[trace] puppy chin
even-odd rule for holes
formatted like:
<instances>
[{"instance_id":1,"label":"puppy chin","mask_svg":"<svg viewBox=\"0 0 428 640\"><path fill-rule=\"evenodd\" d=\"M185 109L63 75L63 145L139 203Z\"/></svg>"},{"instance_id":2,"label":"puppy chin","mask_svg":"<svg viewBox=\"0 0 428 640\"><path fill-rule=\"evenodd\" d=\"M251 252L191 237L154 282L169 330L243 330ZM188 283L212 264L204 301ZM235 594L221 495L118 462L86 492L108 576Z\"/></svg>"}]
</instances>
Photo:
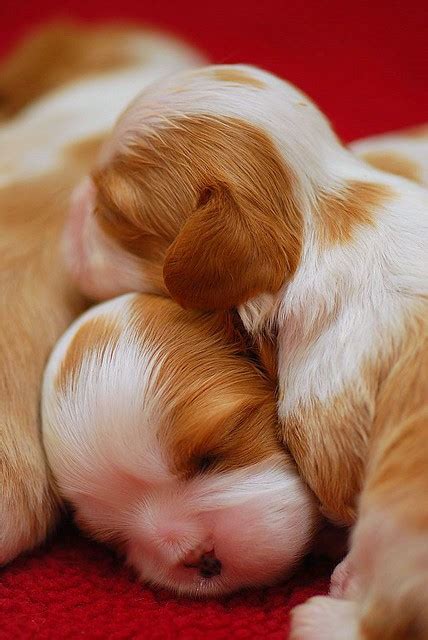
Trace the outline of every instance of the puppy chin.
<instances>
[{"instance_id":1,"label":"puppy chin","mask_svg":"<svg viewBox=\"0 0 428 640\"><path fill-rule=\"evenodd\" d=\"M140 269L134 258L106 237L98 226L94 213L95 205L96 188L91 179L87 176L75 189L72 195L68 218L64 230L62 242L62 247L65 264L75 285L86 296L94 300L105 300L135 290L142 289L139 274Z\"/></svg>"}]
</instances>

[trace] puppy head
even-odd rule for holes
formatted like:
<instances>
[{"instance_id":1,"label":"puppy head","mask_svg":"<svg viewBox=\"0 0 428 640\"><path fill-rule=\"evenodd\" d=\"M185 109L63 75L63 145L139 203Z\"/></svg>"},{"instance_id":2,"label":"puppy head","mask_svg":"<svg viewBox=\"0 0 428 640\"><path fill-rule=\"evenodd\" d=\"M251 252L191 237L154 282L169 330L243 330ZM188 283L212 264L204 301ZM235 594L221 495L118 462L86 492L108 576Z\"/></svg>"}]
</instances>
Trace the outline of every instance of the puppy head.
<instances>
[{"instance_id":1,"label":"puppy head","mask_svg":"<svg viewBox=\"0 0 428 640\"><path fill-rule=\"evenodd\" d=\"M73 505L78 523L97 538L118 544L142 579L190 595L211 595L225 593L242 587L270 583L285 576L305 550L317 523L313 498L296 473L294 465L277 440L274 397L269 385L226 337L217 318L194 312L186 313L169 299L132 293L90 310L68 330L54 351L46 372L43 395L43 431L47 455L62 495Z\"/></svg>"},{"instance_id":2,"label":"puppy head","mask_svg":"<svg viewBox=\"0 0 428 640\"><path fill-rule=\"evenodd\" d=\"M149 88L140 95L122 116L101 154L97 167L77 194L73 204L66 236L68 261L81 287L93 297L101 298L132 289L148 292L169 292L182 306L212 309L231 308L261 293L275 294L296 270L301 256L305 219L318 185L328 185L332 177L326 174L326 158L334 155L340 148L326 120L311 102L292 86L265 72L245 66L210 67L179 74Z\"/></svg>"}]
</instances>

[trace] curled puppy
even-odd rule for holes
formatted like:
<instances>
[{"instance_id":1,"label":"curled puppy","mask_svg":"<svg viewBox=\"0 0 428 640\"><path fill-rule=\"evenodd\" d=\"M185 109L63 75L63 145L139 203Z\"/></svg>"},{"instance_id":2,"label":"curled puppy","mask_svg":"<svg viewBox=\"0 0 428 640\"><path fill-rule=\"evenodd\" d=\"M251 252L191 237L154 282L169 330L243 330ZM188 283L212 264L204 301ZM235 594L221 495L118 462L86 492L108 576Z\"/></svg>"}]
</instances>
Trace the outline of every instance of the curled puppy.
<instances>
[{"instance_id":1,"label":"curled puppy","mask_svg":"<svg viewBox=\"0 0 428 640\"><path fill-rule=\"evenodd\" d=\"M221 317L184 310L169 299L154 296L129 294L89 310L69 328L54 350L46 371L43 392L43 436L48 459L61 495L72 504L78 524L95 537L119 546L142 580L186 594L201 596L221 594L243 587L271 583L287 575L308 546L317 523L317 510L312 496L299 477L290 456L279 443L273 388L240 353L240 345L227 337Z\"/></svg>"},{"instance_id":2,"label":"curled puppy","mask_svg":"<svg viewBox=\"0 0 428 640\"><path fill-rule=\"evenodd\" d=\"M332 521L353 524L358 516L350 556L335 594L357 601L351 610L355 632L343 630L327 600L322 606L328 612L324 618L310 616L312 624L299 626L298 638L353 637L401 639L428 637L427 553L428 517L428 465L426 400L428 191L412 181L374 168L342 146L324 116L310 100L291 85L263 71L243 66L224 66L185 72L147 89L124 113L100 156L97 167L76 196L68 230L69 245L78 248L70 265L82 288L100 297L131 288L168 293L186 308L224 309L236 306L247 330L262 347L269 340L268 355L277 369L279 389L278 409L284 438L298 464L300 472L321 501L325 513Z\"/></svg>"},{"instance_id":3,"label":"curled puppy","mask_svg":"<svg viewBox=\"0 0 428 640\"><path fill-rule=\"evenodd\" d=\"M197 63L198 57L192 51L166 38L148 33L113 29L68 27L64 32L44 32L4 64L0 78L0 99L10 120L0 126L0 251L1 271L0 296L0 566L43 540L54 522L57 514L56 496L47 470L40 440L39 401L42 375L48 353L60 335L86 304L74 288L64 268L60 248L60 241L68 199L73 186L89 169L102 138L126 104L141 87L160 75Z\"/></svg>"}]
</instances>

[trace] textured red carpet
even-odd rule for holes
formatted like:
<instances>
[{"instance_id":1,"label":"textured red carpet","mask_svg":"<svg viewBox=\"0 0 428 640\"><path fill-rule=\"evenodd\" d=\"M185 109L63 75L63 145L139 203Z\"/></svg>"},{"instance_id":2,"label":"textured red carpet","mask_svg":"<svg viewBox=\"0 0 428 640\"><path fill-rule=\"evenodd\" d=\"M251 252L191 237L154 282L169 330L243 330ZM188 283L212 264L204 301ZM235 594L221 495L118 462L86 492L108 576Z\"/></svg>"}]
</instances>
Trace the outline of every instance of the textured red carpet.
<instances>
[{"instance_id":1,"label":"textured red carpet","mask_svg":"<svg viewBox=\"0 0 428 640\"><path fill-rule=\"evenodd\" d=\"M253 640L264 638L284 639L288 628L288 614L291 607L303 601L308 597L327 590L328 567L319 563L304 570L282 587L236 595L220 601L215 600L200 602L175 598L168 593L151 591L137 583L116 557L104 548L84 540L72 531L66 530L61 533L51 545L27 558L20 559L2 573L0 580L0 640L18 639L63 640L78 638L108 640L142 639L147 640L227 640L234 638Z\"/></svg>"},{"instance_id":2,"label":"textured red carpet","mask_svg":"<svg viewBox=\"0 0 428 640\"><path fill-rule=\"evenodd\" d=\"M339 1L321 2L317 0L218 0L210 4L196 0L150 1L124 0L108 4L100 0L41 0L18 3L14 0L2 0L0 11L0 53L5 51L31 26L53 16L74 16L89 20L118 18L145 21L180 33L204 49L216 62L253 62L291 79L316 100L333 121L338 131L346 140L428 120L428 86L426 68L428 33L426 1L381 0L347 3ZM232 597L222 601L192 602L142 588L108 550L84 540L71 530L65 528L51 544L27 558L20 559L0 573L0 639L54 639L58 638L113 639L205 640L237 638L286 638L289 609L313 594L325 592L329 575L328 566L309 562L293 580L281 587Z\"/></svg>"}]
</instances>

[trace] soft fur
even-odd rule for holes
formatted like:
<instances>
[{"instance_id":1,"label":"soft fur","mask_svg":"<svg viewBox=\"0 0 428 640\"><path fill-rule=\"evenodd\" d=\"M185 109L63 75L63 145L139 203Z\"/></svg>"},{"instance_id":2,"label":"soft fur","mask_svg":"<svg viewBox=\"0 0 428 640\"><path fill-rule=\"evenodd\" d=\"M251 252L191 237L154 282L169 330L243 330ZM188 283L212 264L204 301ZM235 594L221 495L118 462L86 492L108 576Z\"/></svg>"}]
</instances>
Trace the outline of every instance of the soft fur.
<instances>
[{"instance_id":1,"label":"soft fur","mask_svg":"<svg viewBox=\"0 0 428 640\"><path fill-rule=\"evenodd\" d=\"M270 583L288 574L310 542L318 520L316 503L297 473L289 455L280 447L273 388L241 353L241 342L228 336L222 316L184 311L168 298L130 294L93 308L72 325L55 349L46 372L43 396L43 433L47 456L61 495L73 505L79 525L99 539L117 544L142 580L183 593L198 596L222 594L242 587Z\"/></svg>"},{"instance_id":2,"label":"soft fur","mask_svg":"<svg viewBox=\"0 0 428 640\"><path fill-rule=\"evenodd\" d=\"M428 532L428 465L426 405L427 231L428 192L413 180L374 168L342 146L325 118L308 98L286 82L248 66L224 66L182 73L150 87L129 106L102 152L91 176L76 195L67 236L69 263L82 289L102 298L137 286L142 291L168 293L184 306L208 309L238 307L242 321L268 361L271 372L277 366L279 386L278 407L283 433L302 474L321 501L325 514L336 522L352 524L358 515L348 566L356 573L352 595L358 605L345 610L355 618L354 631L336 631L337 637L392 638L427 638L427 546L420 543ZM312 625L301 626L295 638L319 638L324 624L328 638L336 609ZM374 164L411 177L395 157L394 168L377 159ZM420 149L428 149L426 130L421 132ZM305 617L307 608L296 614L296 629ZM336 593L351 598L345 583ZM411 148L407 135L399 153ZM423 182L426 169L421 166L417 178Z\"/></svg>"},{"instance_id":3,"label":"soft fur","mask_svg":"<svg viewBox=\"0 0 428 640\"><path fill-rule=\"evenodd\" d=\"M85 29L67 25L47 29L28 42L3 64L0 77L3 117L16 117L4 121L0 129L0 244L1 248L0 321L0 565L44 539L57 516L57 498L46 467L39 434L39 401L41 378L47 355L58 337L84 306L83 298L74 290L62 265L60 241L66 208L72 186L87 172L102 139L128 101L146 84L166 73L198 63L198 56L180 44L155 34L112 28Z\"/></svg>"}]
</instances>

